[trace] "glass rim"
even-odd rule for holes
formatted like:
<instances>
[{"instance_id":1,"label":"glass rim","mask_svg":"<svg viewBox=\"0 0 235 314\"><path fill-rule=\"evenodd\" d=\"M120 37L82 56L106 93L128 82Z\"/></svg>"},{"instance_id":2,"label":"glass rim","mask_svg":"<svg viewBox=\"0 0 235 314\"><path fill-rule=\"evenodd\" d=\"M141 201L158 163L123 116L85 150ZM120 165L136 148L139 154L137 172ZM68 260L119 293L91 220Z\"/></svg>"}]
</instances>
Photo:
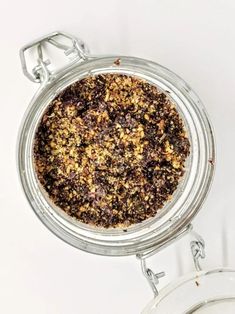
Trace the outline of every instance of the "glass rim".
<instances>
[{"instance_id":1,"label":"glass rim","mask_svg":"<svg viewBox=\"0 0 235 314\"><path fill-rule=\"evenodd\" d=\"M34 97L23 120L18 142L18 166L21 183L31 207L43 223L56 235L68 243L78 248L92 253L104 255L126 255L139 253L169 242L188 225L199 210L207 194L213 176L215 155L215 148L213 132L205 110L199 98L181 78L169 70L156 63L146 60L133 57L106 56L104 57L92 57L76 64L52 78L52 80L42 85ZM142 78L166 92L176 105L184 121L190 137L191 147L190 159L188 163L185 177L173 198L172 202L168 202L161 212L154 217L143 222L129 227L125 233L120 229L104 229L91 227L71 218L55 206L46 196L37 180L33 165L32 150L35 131L45 109L53 98L67 86L89 75L96 75L102 73L113 73L126 74ZM115 65L114 62L118 57L121 61L120 66Z\"/></svg>"},{"instance_id":2,"label":"glass rim","mask_svg":"<svg viewBox=\"0 0 235 314\"><path fill-rule=\"evenodd\" d=\"M233 301L235 306L235 292L231 293L225 292L222 285L219 285L219 280L225 280L226 284L232 278L235 287L235 269L225 268L218 268L214 269L204 270L198 272L196 271L185 275L171 282L160 291L158 296L153 299L142 312L144 314L151 313L155 313L155 311L160 311L161 314L161 310L158 306L162 306L162 302L169 305L173 306L169 299L173 293L176 294L182 295L182 291L179 290L185 288L188 292L188 298L184 293L185 303L183 304L184 308L184 314L189 314L196 313L196 310L199 310L211 304L219 303L225 301ZM218 291L214 292L212 288L214 283L212 280L214 276L216 279L218 286ZM211 287L210 291L206 288L205 281L210 289ZM178 299L175 295L171 297L177 300L178 303ZM204 288L208 292L209 293L205 293ZM191 291L188 289L191 288ZM201 282L203 279L203 283Z\"/></svg>"}]
</instances>

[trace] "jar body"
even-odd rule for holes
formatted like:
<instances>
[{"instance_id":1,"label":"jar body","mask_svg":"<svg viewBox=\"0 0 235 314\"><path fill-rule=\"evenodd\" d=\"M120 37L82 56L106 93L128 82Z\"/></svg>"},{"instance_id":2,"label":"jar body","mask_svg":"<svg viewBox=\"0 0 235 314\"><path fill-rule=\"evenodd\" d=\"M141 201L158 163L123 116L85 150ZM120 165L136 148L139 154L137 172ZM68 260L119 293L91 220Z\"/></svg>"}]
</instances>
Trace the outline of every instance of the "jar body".
<instances>
[{"instance_id":1,"label":"jar body","mask_svg":"<svg viewBox=\"0 0 235 314\"><path fill-rule=\"evenodd\" d=\"M157 247L161 247L178 237L188 226L200 208L209 188L213 174L215 154L214 147L214 139L209 121L200 100L187 84L171 71L155 63L141 59L129 57L107 57L98 58L89 58L77 63L54 76L43 84L32 101L23 121L19 139L18 154L19 173L25 193L33 209L40 219L49 229L66 242L80 249L97 254L110 255L127 255L145 251ZM175 104L183 120L188 133L191 146L191 154L187 161L185 175L171 201L154 217L136 225L130 226L126 232L120 229L104 229L92 227L79 222L69 217L52 203L41 187L37 179L33 162L33 142L36 129L45 109L58 93L71 84L90 75L97 75L103 73L116 73L136 76L146 80L151 84L155 85L169 96ZM115 64L116 58L120 59L120 65Z\"/></svg>"}]
</instances>

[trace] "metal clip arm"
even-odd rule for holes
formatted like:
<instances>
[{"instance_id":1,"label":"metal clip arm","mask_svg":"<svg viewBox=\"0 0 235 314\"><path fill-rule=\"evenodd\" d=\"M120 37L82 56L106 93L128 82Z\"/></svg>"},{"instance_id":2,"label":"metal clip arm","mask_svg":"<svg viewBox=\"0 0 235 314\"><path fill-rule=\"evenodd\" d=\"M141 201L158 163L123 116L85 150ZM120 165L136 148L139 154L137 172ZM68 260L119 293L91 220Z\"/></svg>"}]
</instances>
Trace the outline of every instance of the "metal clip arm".
<instances>
[{"instance_id":1,"label":"metal clip arm","mask_svg":"<svg viewBox=\"0 0 235 314\"><path fill-rule=\"evenodd\" d=\"M20 51L20 56L23 72L31 81L39 83L48 79L51 74L47 66L51 63L50 60L43 60L43 54L42 47L46 42L54 46L59 49L63 50L65 55L68 56L73 54L74 57L73 60L82 59L86 59L86 54L88 51L88 49L82 41L74 37L64 33L60 32L54 32L41 38L23 47ZM31 70L29 70L27 64L25 54L26 51L34 47L37 48L37 63L35 67ZM62 42L59 42L60 38L63 38L71 41L71 45L67 45Z\"/></svg>"},{"instance_id":2,"label":"metal clip arm","mask_svg":"<svg viewBox=\"0 0 235 314\"><path fill-rule=\"evenodd\" d=\"M205 242L201 236L194 231L192 231L193 234L196 239L197 240L191 241L190 246L191 246L191 250L193 257L195 267L197 271L201 271L202 269L200 263L200 259L204 259L206 255L205 252Z\"/></svg>"},{"instance_id":3,"label":"metal clip arm","mask_svg":"<svg viewBox=\"0 0 235 314\"><path fill-rule=\"evenodd\" d=\"M147 267L146 263L146 259L144 258L139 254L138 253L137 257L141 262L141 268L144 275L146 279L147 279L150 286L153 292L155 297L157 296L159 292L158 291L157 286L159 283L159 279L165 276L165 272L154 273L151 269Z\"/></svg>"}]
</instances>

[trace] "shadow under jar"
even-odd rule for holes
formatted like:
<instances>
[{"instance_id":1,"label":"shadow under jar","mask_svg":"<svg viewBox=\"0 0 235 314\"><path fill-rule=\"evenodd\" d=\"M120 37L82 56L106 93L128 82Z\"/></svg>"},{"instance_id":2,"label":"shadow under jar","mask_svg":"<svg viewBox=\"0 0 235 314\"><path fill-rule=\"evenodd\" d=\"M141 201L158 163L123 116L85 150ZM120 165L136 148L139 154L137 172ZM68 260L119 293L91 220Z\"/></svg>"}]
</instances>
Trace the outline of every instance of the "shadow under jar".
<instances>
[{"instance_id":1,"label":"shadow under jar","mask_svg":"<svg viewBox=\"0 0 235 314\"><path fill-rule=\"evenodd\" d=\"M171 71L153 62L133 57L115 56L94 57L89 55L84 44L65 34L59 33L54 33L21 49L21 56L24 72L32 81L40 83L40 87L30 104L23 121L19 137L18 154L19 173L24 190L30 204L41 221L55 234L68 243L82 250L97 254L116 256L136 254L162 247L176 239L188 229L192 220L199 210L208 191L213 174L215 156L213 135L207 115L201 102L197 96L183 80ZM184 174L171 200L165 203L164 207L159 210L155 216L136 224L115 228L103 228L86 224L70 216L54 204L39 182L34 163L34 143L39 124L48 107L55 98L69 86L87 77L107 74L124 75L145 81L167 95L174 105L182 120L190 143L190 153L185 164ZM75 52L75 56L69 65L57 71L49 71L48 61L44 61L42 53L42 46L46 43L65 50L66 54ZM38 64L32 71L28 71L25 59L25 51L36 46L38 51ZM60 35L72 40L72 48L56 41Z\"/></svg>"}]
</instances>

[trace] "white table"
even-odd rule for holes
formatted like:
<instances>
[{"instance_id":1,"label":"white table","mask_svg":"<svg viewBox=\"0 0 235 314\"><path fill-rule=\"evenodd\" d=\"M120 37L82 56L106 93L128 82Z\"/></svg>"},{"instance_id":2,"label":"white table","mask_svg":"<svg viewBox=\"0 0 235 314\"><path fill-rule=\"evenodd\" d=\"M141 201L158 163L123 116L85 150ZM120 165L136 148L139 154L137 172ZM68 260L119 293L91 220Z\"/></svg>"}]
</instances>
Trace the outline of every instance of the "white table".
<instances>
[{"instance_id":1,"label":"white table","mask_svg":"<svg viewBox=\"0 0 235 314\"><path fill-rule=\"evenodd\" d=\"M42 35L58 29L79 36L85 40L94 54L114 53L137 56L153 60L170 68L184 78L201 97L210 115L215 129L218 153L216 176L209 197L194 222L195 227L207 242L207 258L202 265L207 269L223 265L235 268L235 208L234 204L235 190L235 21L235 2L231 0L173 0L119 1L109 0L89 1L69 0L65 2L42 0L38 2L26 0L18 1L9 0L0 2L1 56L0 61L1 93L0 116L0 171L1 175L0 188L0 313L9 314L21 313L26 314L137 314L153 296L134 257L116 258L99 257L81 252L69 246L58 239L43 226L31 210L23 194L17 177L15 156L17 133L24 112L37 87L23 76L18 54L19 47ZM162 285L193 269L187 238L161 252L149 262L155 271L167 271L167 276L160 281Z\"/></svg>"}]
</instances>

